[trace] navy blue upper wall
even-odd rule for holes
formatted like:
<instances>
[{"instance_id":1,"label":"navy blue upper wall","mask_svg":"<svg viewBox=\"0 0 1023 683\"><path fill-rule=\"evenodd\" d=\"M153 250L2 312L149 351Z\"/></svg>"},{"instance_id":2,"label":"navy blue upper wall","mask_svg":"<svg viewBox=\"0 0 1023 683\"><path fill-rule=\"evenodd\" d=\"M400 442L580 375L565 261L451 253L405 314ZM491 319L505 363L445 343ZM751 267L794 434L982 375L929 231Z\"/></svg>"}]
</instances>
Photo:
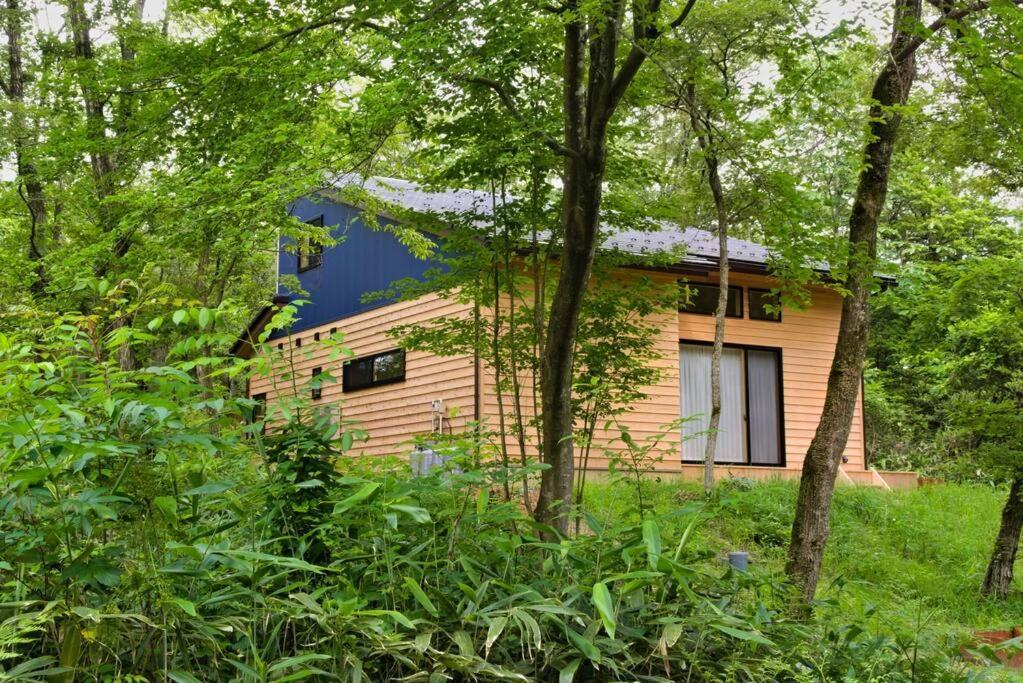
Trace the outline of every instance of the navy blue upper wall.
<instances>
[{"instance_id":1,"label":"navy blue upper wall","mask_svg":"<svg viewBox=\"0 0 1023 683\"><path fill-rule=\"evenodd\" d=\"M309 302L297 311L300 319L291 331L297 331L320 325L389 303L392 299L377 299L363 302L363 294L387 289L394 281L409 277L422 280L426 271L437 263L417 258L387 229L373 230L362 221L358 209L324 199L303 198L292 204L292 214L302 221L310 221L322 216L324 227L332 227L331 234L342 242L324 248L323 265L298 274L297 253L280 249L279 276L296 275ZM381 217L378 222L382 228L396 223ZM292 294L283 287L278 279L278 294Z\"/></svg>"}]
</instances>

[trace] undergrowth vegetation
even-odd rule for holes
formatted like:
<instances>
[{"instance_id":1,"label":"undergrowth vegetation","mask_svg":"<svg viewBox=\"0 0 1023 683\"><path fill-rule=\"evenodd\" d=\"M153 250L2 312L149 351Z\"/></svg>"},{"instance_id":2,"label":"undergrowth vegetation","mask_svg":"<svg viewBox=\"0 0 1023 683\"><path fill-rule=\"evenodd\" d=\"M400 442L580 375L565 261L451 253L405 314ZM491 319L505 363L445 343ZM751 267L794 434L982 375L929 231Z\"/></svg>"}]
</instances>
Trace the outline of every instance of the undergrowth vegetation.
<instances>
[{"instance_id":1,"label":"undergrowth vegetation","mask_svg":"<svg viewBox=\"0 0 1023 683\"><path fill-rule=\"evenodd\" d=\"M126 296L100 285L110 307L105 312L11 326L0 338L0 611L0 681L88 681L497 680L651 680L674 681L962 680L974 674L947 642L911 640L886 621L843 610L841 600L823 600L811 614L792 609L790 589L771 571L735 572L718 561L714 537L733 525L760 548L779 540L789 500L766 487L739 492L725 488L719 498L659 496L653 507L632 505L633 494L587 508L580 534L556 541L503 493L530 472L497 468L484 443L462 441L448 467L413 479L405 462L342 457L354 443L347 426L295 404L264 417L253 402L220 389L266 367L208 354L217 343L222 312L142 297L129 317L119 310ZM155 342L165 324L192 331L158 362L123 371L117 358ZM883 515L867 495L859 503L865 514ZM831 552L843 552L841 530ZM841 494L839 511L856 498Z\"/></svg>"},{"instance_id":2,"label":"undergrowth vegetation","mask_svg":"<svg viewBox=\"0 0 1023 683\"><path fill-rule=\"evenodd\" d=\"M1023 595L1015 593L1002 600L981 597L979 590L1006 491L985 484L949 482L906 490L887 491L872 487L840 487L836 490L821 595L857 618L879 617L887 623L965 641L977 629L1006 630L1023 623ZM722 498L716 515L703 526L693 545L708 553L739 550L749 551L753 565L766 572L782 572L799 482L733 479L721 482ZM702 498L698 485L663 482L647 484L646 497L655 513L673 509L683 501ZM591 488L589 506L608 510L618 519L628 519L633 513L608 485Z\"/></svg>"}]
</instances>

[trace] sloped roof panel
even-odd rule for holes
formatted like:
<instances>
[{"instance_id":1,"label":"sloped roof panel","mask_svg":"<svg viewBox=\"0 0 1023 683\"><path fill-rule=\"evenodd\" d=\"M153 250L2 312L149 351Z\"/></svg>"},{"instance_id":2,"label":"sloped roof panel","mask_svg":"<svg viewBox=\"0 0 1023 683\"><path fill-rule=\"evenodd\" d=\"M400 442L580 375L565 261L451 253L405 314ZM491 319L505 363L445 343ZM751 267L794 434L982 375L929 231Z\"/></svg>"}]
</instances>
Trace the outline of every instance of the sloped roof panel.
<instances>
[{"instance_id":1,"label":"sloped roof panel","mask_svg":"<svg viewBox=\"0 0 1023 683\"><path fill-rule=\"evenodd\" d=\"M427 213L475 214L484 217L492 213L495 200L489 192L463 189L455 190L429 190L416 183L405 180L383 177L363 178L355 174L343 174L333 178L330 184L338 190L356 187L369 193L383 202L395 205L409 211ZM606 231L602 244L603 248L638 254L666 253L684 247L686 255L683 262L694 265L707 266L715 265L719 256L718 239L712 232L694 227L682 227L668 221L659 221L655 230L626 230ZM729 238L729 259L766 267L770 253L766 247L751 241Z\"/></svg>"}]
</instances>

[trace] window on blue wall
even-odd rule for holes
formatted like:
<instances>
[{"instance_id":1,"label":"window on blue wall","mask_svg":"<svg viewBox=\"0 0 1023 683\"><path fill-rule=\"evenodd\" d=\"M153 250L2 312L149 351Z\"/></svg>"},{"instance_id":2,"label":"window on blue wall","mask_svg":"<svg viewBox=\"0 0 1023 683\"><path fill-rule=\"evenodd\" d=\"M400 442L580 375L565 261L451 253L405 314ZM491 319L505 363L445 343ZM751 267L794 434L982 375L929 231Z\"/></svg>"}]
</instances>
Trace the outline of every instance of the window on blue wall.
<instances>
[{"instance_id":1,"label":"window on blue wall","mask_svg":"<svg viewBox=\"0 0 1023 683\"><path fill-rule=\"evenodd\" d=\"M304 237L300 243L297 255L298 267L298 272L301 273L321 266L323 262L323 245L310 239L309 237ZM306 224L317 227L323 227L323 215L306 222Z\"/></svg>"},{"instance_id":2,"label":"window on blue wall","mask_svg":"<svg viewBox=\"0 0 1023 683\"><path fill-rule=\"evenodd\" d=\"M403 349L397 349L346 362L343 368L342 387L345 392L403 381L405 377L405 353Z\"/></svg>"}]
</instances>

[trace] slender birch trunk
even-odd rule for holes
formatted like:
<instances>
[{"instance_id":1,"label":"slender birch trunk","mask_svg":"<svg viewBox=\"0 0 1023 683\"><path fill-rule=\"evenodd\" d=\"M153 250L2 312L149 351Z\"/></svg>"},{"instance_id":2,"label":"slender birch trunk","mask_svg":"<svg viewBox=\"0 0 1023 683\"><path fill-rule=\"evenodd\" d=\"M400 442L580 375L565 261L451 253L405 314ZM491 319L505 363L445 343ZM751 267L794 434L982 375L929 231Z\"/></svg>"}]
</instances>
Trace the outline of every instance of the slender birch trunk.
<instances>
[{"instance_id":1,"label":"slender birch trunk","mask_svg":"<svg viewBox=\"0 0 1023 683\"><path fill-rule=\"evenodd\" d=\"M701 118L702 112L696 101L694 86L690 83L687 88L687 95L691 124L697 136L706 168L708 182L714 202L719 251L719 292L715 315L715 330L711 361L711 410L705 451L703 484L706 491L712 491L715 485L714 467L717 442L717 432L720 426L721 408L721 362L724 340L729 288L729 268L728 245L729 221L719 171L719 162L710 129Z\"/></svg>"}]
</instances>

